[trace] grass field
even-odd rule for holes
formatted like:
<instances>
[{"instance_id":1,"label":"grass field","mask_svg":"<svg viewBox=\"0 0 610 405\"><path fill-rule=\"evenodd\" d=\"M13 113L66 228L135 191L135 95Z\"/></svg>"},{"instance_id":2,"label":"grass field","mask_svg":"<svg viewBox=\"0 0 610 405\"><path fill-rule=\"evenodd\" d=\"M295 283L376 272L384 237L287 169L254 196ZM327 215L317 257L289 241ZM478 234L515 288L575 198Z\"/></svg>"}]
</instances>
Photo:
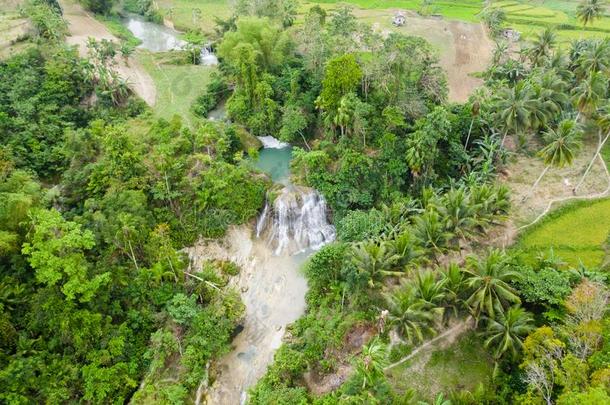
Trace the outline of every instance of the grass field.
<instances>
[{"instance_id":1,"label":"grass field","mask_svg":"<svg viewBox=\"0 0 610 405\"><path fill-rule=\"evenodd\" d=\"M560 42L566 43L573 39L610 36L610 16L606 16L584 28L576 17L577 0L501 0L499 1L490 1L493 6L504 9L507 16L507 25L521 32L526 39L547 27L555 27ZM199 28L212 33L215 17L227 18L232 12L229 0L157 0L161 14L173 22L178 29L184 30ZM349 4L364 11L359 14L363 20L370 20L366 15L366 11L402 9L417 11L421 9L422 0L307 0L301 2L300 14L304 14L308 9L317 4L328 10L335 8L342 4ZM478 22L483 5L482 0L435 0L428 12L441 15L447 19L471 22ZM381 23L385 21L375 21Z\"/></svg>"},{"instance_id":2,"label":"grass field","mask_svg":"<svg viewBox=\"0 0 610 405\"><path fill-rule=\"evenodd\" d=\"M538 224L534 226L523 234L516 245L517 249L521 249L527 257L533 258L540 252L547 252L552 248L555 254L572 266L576 266L581 260L585 266L597 266L601 264L606 254L604 246L610 233L610 199L602 199L593 202L589 201L582 201L567 205L551 213Z\"/></svg>"},{"instance_id":3,"label":"grass field","mask_svg":"<svg viewBox=\"0 0 610 405\"><path fill-rule=\"evenodd\" d=\"M398 366L389 372L389 381L398 391L403 392L410 388L415 389L420 396L428 400L432 401L438 393L464 389L472 391L480 384L489 385L493 370L493 361L484 348L482 340L473 332L468 332L458 338L457 342L445 349L435 351L430 354L425 353L417 356L410 361Z\"/></svg>"},{"instance_id":4,"label":"grass field","mask_svg":"<svg viewBox=\"0 0 610 405\"><path fill-rule=\"evenodd\" d=\"M11 11L8 7L5 9L0 5L0 58L8 57L13 54L18 52L28 46L23 40L26 38L30 25L26 19L22 18L17 12Z\"/></svg>"},{"instance_id":5,"label":"grass field","mask_svg":"<svg viewBox=\"0 0 610 405\"><path fill-rule=\"evenodd\" d=\"M156 103L154 109L155 115L162 118L170 119L176 114L180 115L187 123L191 123L195 116L191 113L190 108L194 101L203 91L209 79L211 73L215 68L207 67L196 65L182 65L162 64L161 60L161 56L139 49L135 55L144 68L153 78L157 91Z\"/></svg>"}]
</instances>

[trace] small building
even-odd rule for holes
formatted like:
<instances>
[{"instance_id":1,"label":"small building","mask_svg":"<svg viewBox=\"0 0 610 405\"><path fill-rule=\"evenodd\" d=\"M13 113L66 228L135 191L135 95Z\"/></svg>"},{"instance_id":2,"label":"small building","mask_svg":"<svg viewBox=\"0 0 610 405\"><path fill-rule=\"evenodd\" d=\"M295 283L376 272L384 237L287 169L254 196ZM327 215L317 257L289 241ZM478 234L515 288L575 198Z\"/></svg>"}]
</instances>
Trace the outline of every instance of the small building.
<instances>
[{"instance_id":1,"label":"small building","mask_svg":"<svg viewBox=\"0 0 610 405\"><path fill-rule=\"evenodd\" d=\"M508 40L513 41L518 41L520 38L520 33L516 30L511 28L507 28L502 31L502 37L503 37Z\"/></svg>"},{"instance_id":2,"label":"small building","mask_svg":"<svg viewBox=\"0 0 610 405\"><path fill-rule=\"evenodd\" d=\"M405 12L399 11L394 15L392 23L396 26L399 27L404 25L406 21L406 17L404 13Z\"/></svg>"}]
</instances>

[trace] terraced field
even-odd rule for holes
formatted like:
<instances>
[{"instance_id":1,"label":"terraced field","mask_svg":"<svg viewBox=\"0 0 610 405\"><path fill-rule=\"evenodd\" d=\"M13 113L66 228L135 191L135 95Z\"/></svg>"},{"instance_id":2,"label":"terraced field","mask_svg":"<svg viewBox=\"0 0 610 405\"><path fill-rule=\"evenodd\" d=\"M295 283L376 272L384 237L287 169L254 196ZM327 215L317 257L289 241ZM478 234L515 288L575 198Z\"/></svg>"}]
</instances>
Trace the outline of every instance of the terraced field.
<instances>
[{"instance_id":1,"label":"terraced field","mask_svg":"<svg viewBox=\"0 0 610 405\"><path fill-rule=\"evenodd\" d=\"M517 0L494 1L493 6L502 8L507 14L507 24L521 32L526 39L535 33L547 27L554 27L560 40L569 41L574 39L604 36L610 36L610 16L606 16L585 27L576 19L576 9L579 1L557 0L549 0L542 2L536 2Z\"/></svg>"},{"instance_id":2,"label":"terraced field","mask_svg":"<svg viewBox=\"0 0 610 405\"><path fill-rule=\"evenodd\" d=\"M576 266L580 261L587 266L597 266L601 265L606 255L605 247L610 231L610 199L603 199L594 202L586 201L571 204L551 213L541 222L523 235L520 239L517 246L528 256L533 256L543 248L552 248L555 254L572 266Z\"/></svg>"}]
</instances>

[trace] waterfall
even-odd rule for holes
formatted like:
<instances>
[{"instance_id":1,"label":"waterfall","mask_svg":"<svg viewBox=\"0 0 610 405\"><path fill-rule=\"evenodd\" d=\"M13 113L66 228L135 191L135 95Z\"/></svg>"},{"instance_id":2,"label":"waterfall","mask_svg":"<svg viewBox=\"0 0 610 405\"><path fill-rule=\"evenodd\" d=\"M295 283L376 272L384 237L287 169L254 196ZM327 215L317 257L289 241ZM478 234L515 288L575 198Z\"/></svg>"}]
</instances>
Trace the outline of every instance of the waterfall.
<instances>
[{"instance_id":1,"label":"waterfall","mask_svg":"<svg viewBox=\"0 0 610 405\"><path fill-rule=\"evenodd\" d=\"M202 47L200 55L200 65L206 66L210 66L217 65L218 63L218 58L214 55L212 51L211 46L207 45L206 45Z\"/></svg>"},{"instance_id":2,"label":"waterfall","mask_svg":"<svg viewBox=\"0 0 610 405\"><path fill-rule=\"evenodd\" d=\"M257 222L256 229L257 238L264 237L273 250L275 255L299 253L307 249L318 249L335 238L335 228L328 222L326 200L315 190L304 187L289 186L284 188L279 196L271 203L267 202Z\"/></svg>"}]
</instances>

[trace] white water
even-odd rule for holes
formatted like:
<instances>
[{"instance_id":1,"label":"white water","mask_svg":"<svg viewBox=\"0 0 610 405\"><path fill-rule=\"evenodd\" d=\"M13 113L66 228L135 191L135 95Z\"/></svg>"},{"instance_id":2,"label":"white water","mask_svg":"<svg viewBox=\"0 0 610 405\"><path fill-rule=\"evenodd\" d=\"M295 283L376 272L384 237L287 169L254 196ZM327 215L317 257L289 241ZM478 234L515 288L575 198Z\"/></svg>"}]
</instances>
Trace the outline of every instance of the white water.
<instances>
[{"instance_id":1,"label":"white water","mask_svg":"<svg viewBox=\"0 0 610 405\"><path fill-rule=\"evenodd\" d=\"M263 148L270 149L281 149L286 148L290 146L288 143L284 142L281 141L272 136L258 136L258 139L262 142L263 146Z\"/></svg>"},{"instance_id":2,"label":"white water","mask_svg":"<svg viewBox=\"0 0 610 405\"><path fill-rule=\"evenodd\" d=\"M307 283L299 269L312 251L335 239L335 228L327 221L327 207L324 198L314 189L292 185L287 172L286 177L274 178L286 185L272 203L267 202L256 224L255 237L246 226L231 228L224 241L202 244L189 250L189 254L193 268L201 268L202 260L213 258L230 260L240 265L242 272L231 280L231 284L239 291L246 308L242 331L233 339L231 351L216 364L215 368L218 373L212 386L204 390L198 390L196 404L203 402L210 405L228 405L245 404L247 400L247 389L253 386L264 374L276 351L280 346L287 326L302 316L306 308L305 301ZM282 163L277 158L285 159L284 163L288 166L290 154L265 154L270 165L265 165L267 174L272 174L275 165ZM283 149L291 146L271 137L260 137L266 149Z\"/></svg>"},{"instance_id":3,"label":"white water","mask_svg":"<svg viewBox=\"0 0 610 405\"><path fill-rule=\"evenodd\" d=\"M218 59L212 52L211 47L206 45L207 46L202 47L200 55L200 65L207 66L213 66L218 64Z\"/></svg>"},{"instance_id":4,"label":"white water","mask_svg":"<svg viewBox=\"0 0 610 405\"><path fill-rule=\"evenodd\" d=\"M267 202L262 213L257 222L256 231L257 238L263 238L272 249L275 255L302 253L308 249L316 250L335 239L335 228L327 221L327 208L325 199L317 191L310 188L293 186L289 185L283 189L281 193L272 204Z\"/></svg>"}]
</instances>

